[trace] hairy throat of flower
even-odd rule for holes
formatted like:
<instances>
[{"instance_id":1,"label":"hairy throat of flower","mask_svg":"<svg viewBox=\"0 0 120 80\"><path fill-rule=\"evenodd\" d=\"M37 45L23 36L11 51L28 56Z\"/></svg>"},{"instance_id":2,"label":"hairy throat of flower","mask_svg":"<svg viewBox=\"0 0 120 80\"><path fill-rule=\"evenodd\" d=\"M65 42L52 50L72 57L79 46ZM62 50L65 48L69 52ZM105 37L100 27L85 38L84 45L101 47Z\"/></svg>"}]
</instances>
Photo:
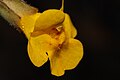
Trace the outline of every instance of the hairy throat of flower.
<instances>
[{"instance_id":1,"label":"hairy throat of flower","mask_svg":"<svg viewBox=\"0 0 120 80\"><path fill-rule=\"evenodd\" d=\"M54 39L56 40L57 45L53 47L56 48L54 50L54 54L57 54L55 55L56 57L60 55L59 52L60 52L65 41L65 35L64 30L62 25L61 25L57 27L52 29L51 30L48 34Z\"/></svg>"},{"instance_id":2,"label":"hairy throat of flower","mask_svg":"<svg viewBox=\"0 0 120 80\"><path fill-rule=\"evenodd\" d=\"M34 32L34 30L31 34L32 37L36 37L40 35L47 34L53 39L55 40L57 44L56 46L59 50L61 47L61 46L63 43L65 39L65 37L64 30L62 25L57 25L57 26L50 29L43 30L37 31Z\"/></svg>"}]
</instances>

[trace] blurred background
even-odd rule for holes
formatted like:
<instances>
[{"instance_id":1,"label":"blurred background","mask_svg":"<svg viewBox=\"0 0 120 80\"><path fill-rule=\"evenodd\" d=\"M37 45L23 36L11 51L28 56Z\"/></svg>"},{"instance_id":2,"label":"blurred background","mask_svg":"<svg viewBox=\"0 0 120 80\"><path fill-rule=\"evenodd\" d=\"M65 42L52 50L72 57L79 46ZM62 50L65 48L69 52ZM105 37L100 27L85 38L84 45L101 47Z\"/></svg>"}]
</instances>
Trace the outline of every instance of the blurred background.
<instances>
[{"instance_id":1,"label":"blurred background","mask_svg":"<svg viewBox=\"0 0 120 80\"><path fill-rule=\"evenodd\" d=\"M52 75L51 76L49 61L45 64L42 67L38 68L33 65L29 59L27 52L27 39L26 39L24 34L20 32L15 29L6 21L1 17L0 18L0 80L120 80L120 34L119 36L120 31L119 26L120 28L120 1L118 0L65 0L65 12L69 14L75 27L77 28L78 34L76 38L80 40L83 44L84 48L84 57L76 68L72 70L66 71L65 75L59 78ZM35 7L39 8L39 11L42 12L45 10L53 8L58 10L61 6L61 0L25 0L27 3Z\"/></svg>"}]
</instances>

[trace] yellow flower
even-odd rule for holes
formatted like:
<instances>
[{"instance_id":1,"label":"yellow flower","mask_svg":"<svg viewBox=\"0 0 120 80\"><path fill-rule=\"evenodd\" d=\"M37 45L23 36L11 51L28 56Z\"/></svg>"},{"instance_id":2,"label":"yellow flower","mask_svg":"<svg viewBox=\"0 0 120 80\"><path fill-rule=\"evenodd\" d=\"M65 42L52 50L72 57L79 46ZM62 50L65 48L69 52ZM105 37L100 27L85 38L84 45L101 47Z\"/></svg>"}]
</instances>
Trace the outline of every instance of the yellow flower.
<instances>
[{"instance_id":1,"label":"yellow flower","mask_svg":"<svg viewBox=\"0 0 120 80\"><path fill-rule=\"evenodd\" d=\"M21 28L25 34L28 39L28 54L32 63L36 66L39 67L43 65L49 59L50 61L51 73L56 76L61 76L63 75L65 70L69 70L75 68L78 64L81 59L82 59L83 55L83 48L82 43L78 40L73 38L77 35L77 32L70 19L69 15L63 12L63 5L61 9L61 10L54 9L50 9L45 11L42 13L37 13L33 15L27 16L22 17L20 22L22 26L21 27Z\"/></svg>"}]
</instances>

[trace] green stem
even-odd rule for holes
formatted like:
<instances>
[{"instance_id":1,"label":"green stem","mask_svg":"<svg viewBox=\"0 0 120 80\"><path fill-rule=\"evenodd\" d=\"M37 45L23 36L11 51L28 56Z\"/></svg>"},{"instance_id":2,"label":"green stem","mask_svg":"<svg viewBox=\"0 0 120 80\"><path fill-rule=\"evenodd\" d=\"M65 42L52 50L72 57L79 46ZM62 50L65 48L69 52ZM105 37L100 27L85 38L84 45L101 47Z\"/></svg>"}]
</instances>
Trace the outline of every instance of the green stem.
<instances>
[{"instance_id":1,"label":"green stem","mask_svg":"<svg viewBox=\"0 0 120 80\"><path fill-rule=\"evenodd\" d=\"M12 25L16 27L17 25L18 27L19 23L20 17L7 7L4 3L0 2L0 15Z\"/></svg>"},{"instance_id":2,"label":"green stem","mask_svg":"<svg viewBox=\"0 0 120 80\"><path fill-rule=\"evenodd\" d=\"M21 17L28 15L30 15L34 14L38 12L37 8L35 8L27 4L22 0L0 0L0 15L11 24L15 26L18 26L19 25L19 21Z\"/></svg>"}]
</instances>

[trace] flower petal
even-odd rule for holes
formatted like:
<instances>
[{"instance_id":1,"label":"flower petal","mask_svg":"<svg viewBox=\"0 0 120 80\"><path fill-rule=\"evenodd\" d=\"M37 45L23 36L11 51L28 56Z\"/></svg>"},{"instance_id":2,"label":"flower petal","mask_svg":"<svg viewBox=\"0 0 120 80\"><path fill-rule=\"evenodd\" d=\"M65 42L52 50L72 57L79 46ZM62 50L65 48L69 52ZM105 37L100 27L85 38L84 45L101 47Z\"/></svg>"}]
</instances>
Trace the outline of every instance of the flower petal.
<instances>
[{"instance_id":1,"label":"flower petal","mask_svg":"<svg viewBox=\"0 0 120 80\"><path fill-rule=\"evenodd\" d=\"M49 60L50 58L51 72L52 74L58 76L62 76L64 74L64 70L67 70L75 68L78 64L82 58L83 56L83 47L80 41L79 41L75 39L71 39L73 38L69 39L68 44L63 44L61 48L53 52L52 50L52 52L48 52Z\"/></svg>"},{"instance_id":2,"label":"flower petal","mask_svg":"<svg viewBox=\"0 0 120 80\"><path fill-rule=\"evenodd\" d=\"M40 15L40 13L36 13L36 14L28 16L25 16L21 18L21 28L25 34L28 39L29 39L31 32L33 32L35 24L35 23L37 19Z\"/></svg>"},{"instance_id":3,"label":"flower petal","mask_svg":"<svg viewBox=\"0 0 120 80\"><path fill-rule=\"evenodd\" d=\"M68 14L65 14L65 19L63 23L63 26L66 34L68 38L73 38L77 35L77 31L72 23L70 18Z\"/></svg>"},{"instance_id":4,"label":"flower petal","mask_svg":"<svg viewBox=\"0 0 120 80\"><path fill-rule=\"evenodd\" d=\"M28 44L28 54L30 58L30 59L35 66L39 67L43 65L48 59L47 53L46 55L47 50L48 50L53 46L50 44L54 44L50 42L52 42L52 38L48 35L46 34L42 34L44 35L41 35L37 37L30 37Z\"/></svg>"},{"instance_id":5,"label":"flower petal","mask_svg":"<svg viewBox=\"0 0 120 80\"><path fill-rule=\"evenodd\" d=\"M69 39L69 40L68 44L63 45L59 53L61 57L60 58L62 59L62 63L64 67L65 70L67 70L75 68L78 64L82 58L83 56L83 48L82 44L79 40L75 39L71 39L73 38Z\"/></svg>"},{"instance_id":6,"label":"flower petal","mask_svg":"<svg viewBox=\"0 0 120 80\"><path fill-rule=\"evenodd\" d=\"M37 20L36 22L34 31L38 31L47 29L51 28L50 29L54 27L56 27L56 25L58 25L64 21L65 16L63 12L59 10L53 9L49 10L47 10L43 12Z\"/></svg>"},{"instance_id":7,"label":"flower petal","mask_svg":"<svg viewBox=\"0 0 120 80\"><path fill-rule=\"evenodd\" d=\"M64 75L65 71L64 73L64 67L62 65L62 60L57 52L56 50L55 52L55 48L54 50L48 51L48 54L50 62L51 74L56 76L60 76Z\"/></svg>"},{"instance_id":8,"label":"flower petal","mask_svg":"<svg viewBox=\"0 0 120 80\"><path fill-rule=\"evenodd\" d=\"M60 32L62 33L60 34L58 39L58 43L61 44L65 41L65 33L64 32Z\"/></svg>"}]
</instances>

